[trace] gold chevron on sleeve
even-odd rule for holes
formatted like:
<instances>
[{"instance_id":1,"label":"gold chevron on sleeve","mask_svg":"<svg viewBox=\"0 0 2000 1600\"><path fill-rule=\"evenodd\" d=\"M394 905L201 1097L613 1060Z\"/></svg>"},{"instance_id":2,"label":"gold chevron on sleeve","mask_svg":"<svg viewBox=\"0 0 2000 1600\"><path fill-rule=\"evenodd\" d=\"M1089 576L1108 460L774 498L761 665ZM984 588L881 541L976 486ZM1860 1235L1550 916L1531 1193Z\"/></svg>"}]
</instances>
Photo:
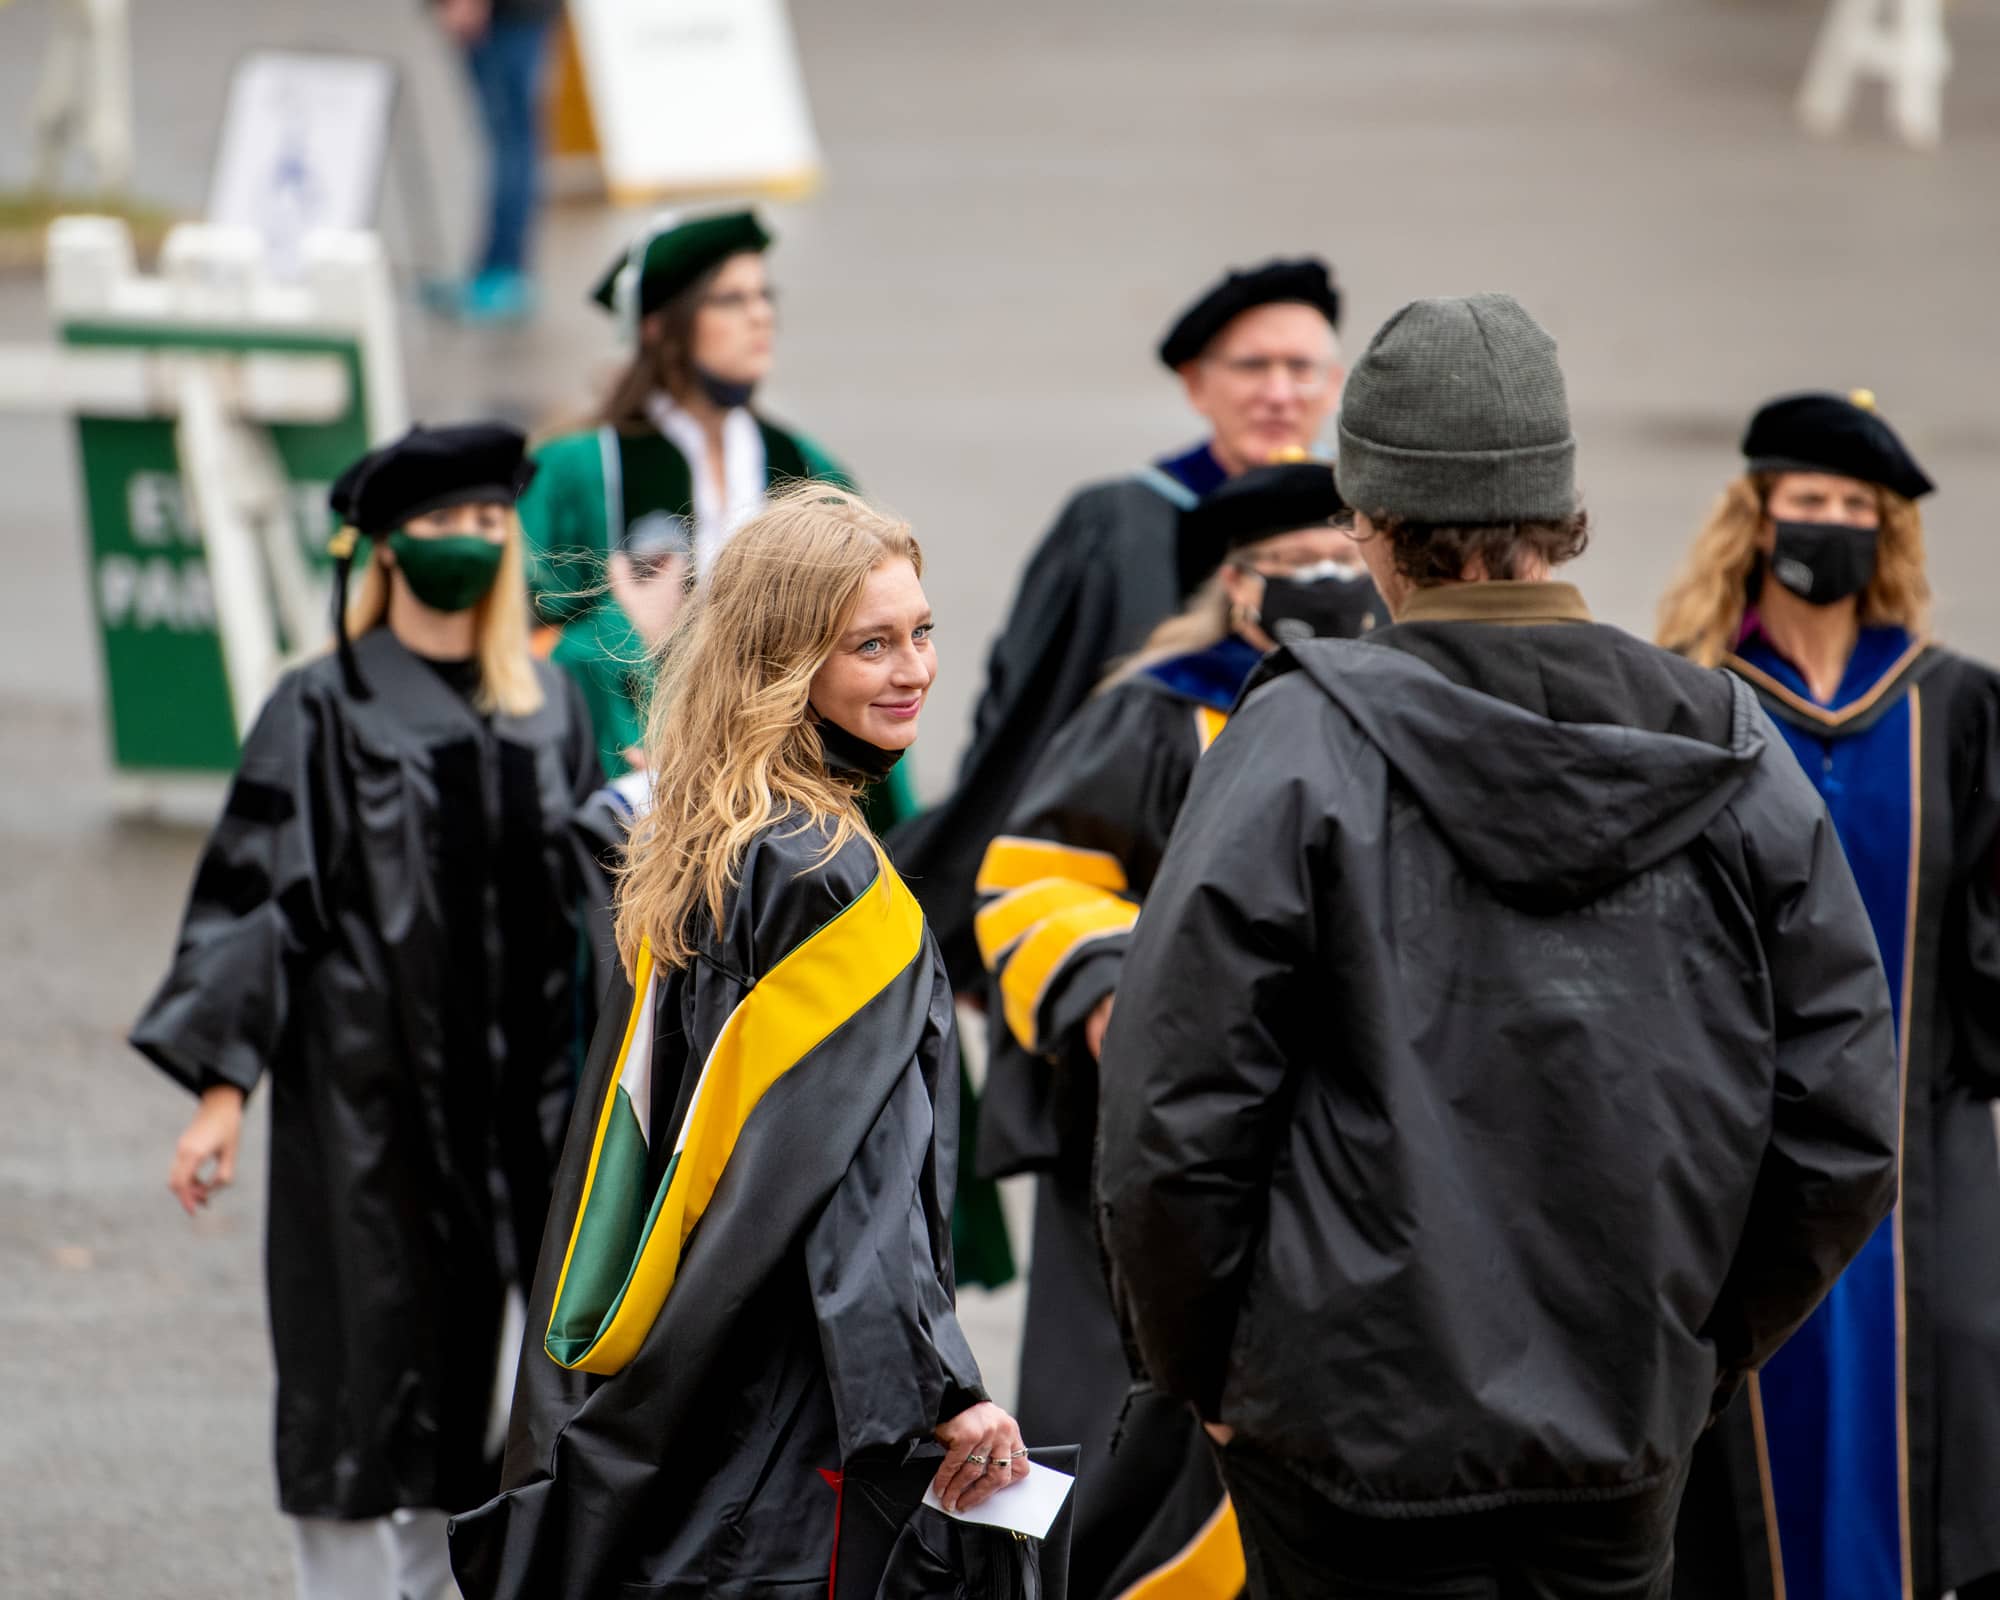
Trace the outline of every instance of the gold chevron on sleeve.
<instances>
[{"instance_id":1,"label":"gold chevron on sleeve","mask_svg":"<svg viewBox=\"0 0 2000 1600\"><path fill-rule=\"evenodd\" d=\"M1041 920L1021 941L999 975L1005 1019L1015 1036L1030 1052L1039 1050L1039 1012L1048 990L1067 965L1087 947L1128 931L1137 920L1138 906L1111 895L1101 895L1089 902L1074 905Z\"/></svg>"},{"instance_id":2,"label":"gold chevron on sleeve","mask_svg":"<svg viewBox=\"0 0 2000 1600\"><path fill-rule=\"evenodd\" d=\"M998 972L1009 950L1037 924L1052 915L1078 905L1099 902L1107 897L1105 890L1073 878L1046 878L1006 892L981 909L975 917L975 933L984 965Z\"/></svg>"},{"instance_id":3,"label":"gold chevron on sleeve","mask_svg":"<svg viewBox=\"0 0 2000 1600\"><path fill-rule=\"evenodd\" d=\"M1118 893L1127 888L1127 876L1118 858L1108 852L1075 847L1048 840L1005 835L994 838L983 857L975 887L983 895L1027 886L1045 878L1068 878Z\"/></svg>"}]
</instances>

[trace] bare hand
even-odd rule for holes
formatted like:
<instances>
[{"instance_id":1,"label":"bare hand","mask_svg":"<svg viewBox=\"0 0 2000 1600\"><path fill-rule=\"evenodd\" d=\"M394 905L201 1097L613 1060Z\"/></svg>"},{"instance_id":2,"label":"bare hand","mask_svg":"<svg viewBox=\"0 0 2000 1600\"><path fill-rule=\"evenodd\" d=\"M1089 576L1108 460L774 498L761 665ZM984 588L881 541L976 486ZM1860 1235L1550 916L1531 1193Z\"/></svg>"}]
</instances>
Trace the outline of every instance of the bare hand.
<instances>
[{"instance_id":1,"label":"bare hand","mask_svg":"<svg viewBox=\"0 0 2000 1600\"><path fill-rule=\"evenodd\" d=\"M1227 1424L1211 1422L1203 1422L1203 1428L1218 1447L1227 1447L1235 1437L1235 1429Z\"/></svg>"},{"instance_id":2,"label":"bare hand","mask_svg":"<svg viewBox=\"0 0 2000 1600\"><path fill-rule=\"evenodd\" d=\"M243 1117L244 1093L234 1085L216 1085L203 1092L198 1110L177 1143L167 1185L190 1217L207 1204L211 1196L233 1182Z\"/></svg>"},{"instance_id":3,"label":"bare hand","mask_svg":"<svg viewBox=\"0 0 2000 1600\"><path fill-rule=\"evenodd\" d=\"M471 46L485 36L490 23L490 0L436 0L438 19L445 32L462 46Z\"/></svg>"},{"instance_id":4,"label":"bare hand","mask_svg":"<svg viewBox=\"0 0 2000 1600\"><path fill-rule=\"evenodd\" d=\"M687 599L688 557L678 554L667 556L652 571L642 574L624 551L612 552L606 565L609 590L648 648L657 644L671 629Z\"/></svg>"},{"instance_id":5,"label":"bare hand","mask_svg":"<svg viewBox=\"0 0 2000 1600\"><path fill-rule=\"evenodd\" d=\"M1103 1043L1112 1014L1115 998L1115 992L1105 995L1093 1008L1086 1019L1084 1026L1085 1041L1093 1060L1101 1060Z\"/></svg>"},{"instance_id":6,"label":"bare hand","mask_svg":"<svg viewBox=\"0 0 2000 1600\"><path fill-rule=\"evenodd\" d=\"M981 1402L938 1426L934 1433L947 1447L946 1459L933 1480L933 1488L946 1510L957 1511L975 1507L1003 1487L1026 1476L1028 1464L1018 1427L1013 1418L992 1402Z\"/></svg>"}]
</instances>

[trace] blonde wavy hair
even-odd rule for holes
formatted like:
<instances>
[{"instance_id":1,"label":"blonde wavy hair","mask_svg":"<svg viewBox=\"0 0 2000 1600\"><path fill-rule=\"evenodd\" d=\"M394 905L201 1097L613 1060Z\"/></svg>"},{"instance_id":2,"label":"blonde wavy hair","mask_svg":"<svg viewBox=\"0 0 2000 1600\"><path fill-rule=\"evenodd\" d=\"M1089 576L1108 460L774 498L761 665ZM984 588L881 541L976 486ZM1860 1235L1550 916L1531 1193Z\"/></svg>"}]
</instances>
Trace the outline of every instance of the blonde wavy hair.
<instances>
[{"instance_id":1,"label":"blonde wavy hair","mask_svg":"<svg viewBox=\"0 0 2000 1600\"><path fill-rule=\"evenodd\" d=\"M1763 471L1743 474L1728 485L1697 535L1685 563L1661 600L1656 642L1705 666L1718 666L1733 649L1751 596L1749 588L1759 557L1757 545L1771 488L1781 473ZM1881 530L1875 571L1859 602L1862 625L1899 625L1916 636L1927 632L1931 598L1927 575L1921 514L1913 502L1877 485Z\"/></svg>"},{"instance_id":2,"label":"blonde wavy hair","mask_svg":"<svg viewBox=\"0 0 2000 1600\"><path fill-rule=\"evenodd\" d=\"M541 708L545 696L533 666L522 532L518 516L509 511L500 564L490 591L473 607L479 683L473 702L481 711L522 717ZM390 567L384 559L386 539L372 540L368 561L352 582L345 620L348 637L358 639L387 618L391 588Z\"/></svg>"},{"instance_id":3,"label":"blonde wavy hair","mask_svg":"<svg viewBox=\"0 0 2000 1600\"><path fill-rule=\"evenodd\" d=\"M1218 568L1197 590L1183 610L1159 623L1135 652L1117 662L1101 683L1100 691L1124 681L1162 661L1209 648L1234 631L1229 597L1225 588L1222 569Z\"/></svg>"},{"instance_id":4,"label":"blonde wavy hair","mask_svg":"<svg viewBox=\"0 0 2000 1600\"><path fill-rule=\"evenodd\" d=\"M852 493L815 483L790 487L730 538L657 654L657 678L648 704L645 752L654 779L652 808L635 827L618 887L615 934L625 968L632 972L642 943L663 968L683 967L693 956L695 915L703 906L717 926L752 838L776 819L796 815L800 829L831 825L823 860L865 830L855 784L828 772L808 706L809 686L849 625L870 573L887 561L905 559L922 575L922 553L907 524L879 512Z\"/></svg>"},{"instance_id":5,"label":"blonde wavy hair","mask_svg":"<svg viewBox=\"0 0 2000 1600\"><path fill-rule=\"evenodd\" d=\"M1225 571L1230 565L1250 559L1268 541L1260 538L1232 550L1227 558L1189 598L1182 610L1156 625L1136 651L1114 663L1097 688L1099 693L1165 660L1207 649L1236 631L1236 620L1225 584ZM1352 535L1351 523L1342 523L1343 528ZM1277 533L1272 539L1285 537Z\"/></svg>"}]
</instances>

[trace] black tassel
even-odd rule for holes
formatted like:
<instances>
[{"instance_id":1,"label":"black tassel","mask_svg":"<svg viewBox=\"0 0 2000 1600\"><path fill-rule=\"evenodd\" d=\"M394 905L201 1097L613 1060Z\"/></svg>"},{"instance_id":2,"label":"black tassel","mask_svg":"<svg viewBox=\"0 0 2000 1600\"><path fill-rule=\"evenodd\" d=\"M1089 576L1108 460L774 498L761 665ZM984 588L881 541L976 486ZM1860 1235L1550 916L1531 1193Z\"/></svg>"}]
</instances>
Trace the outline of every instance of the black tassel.
<instances>
[{"instance_id":1,"label":"black tassel","mask_svg":"<svg viewBox=\"0 0 2000 1600\"><path fill-rule=\"evenodd\" d=\"M355 528L351 525L340 528L327 547L335 559L333 594L333 622L343 682L349 695L357 699L371 698L370 693L359 671L346 625L346 617L349 577L360 536Z\"/></svg>"}]
</instances>

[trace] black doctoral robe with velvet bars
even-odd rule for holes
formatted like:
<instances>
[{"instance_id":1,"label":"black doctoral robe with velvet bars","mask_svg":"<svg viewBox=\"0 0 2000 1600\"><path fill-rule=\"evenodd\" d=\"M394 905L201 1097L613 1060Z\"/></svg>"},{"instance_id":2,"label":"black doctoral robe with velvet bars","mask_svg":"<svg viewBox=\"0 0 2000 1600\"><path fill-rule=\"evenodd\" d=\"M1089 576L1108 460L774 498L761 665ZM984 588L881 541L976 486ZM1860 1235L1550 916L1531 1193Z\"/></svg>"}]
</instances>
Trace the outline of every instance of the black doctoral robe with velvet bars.
<instances>
[{"instance_id":1,"label":"black doctoral robe with velvet bars","mask_svg":"<svg viewBox=\"0 0 2000 1600\"><path fill-rule=\"evenodd\" d=\"M482 715L443 675L379 627L353 646L368 697L350 695L331 654L285 676L250 732L228 801L203 853L171 971L133 1030L132 1044L192 1091L226 1081L249 1092L268 1077L271 1103L267 1271L277 1381L276 1448L280 1507L292 1515L361 1518L419 1506L459 1510L491 1494L495 1469L484 1448L507 1281L524 1278L538 1245L576 1069L577 886L569 839L570 816L599 774L592 730L566 677L537 662L545 703L530 716Z\"/></svg>"},{"instance_id":2,"label":"black doctoral robe with velvet bars","mask_svg":"<svg viewBox=\"0 0 2000 1600\"><path fill-rule=\"evenodd\" d=\"M1079 1600L1162 1594L1230 1596L1243 1584L1243 1553L1207 1438L1187 1407L1146 1387L1132 1392L1132 1371L1107 1286L1090 1190L1100 1087L1084 1024L1098 1003L1116 990L1127 945L1199 763L1220 729L1261 652L1233 634L1204 649L1160 660L1103 690L1072 717L1046 751L981 866L976 937L994 977L1002 1020L989 1068L980 1158L989 1171L1036 1174L1035 1235L1023 1338L1018 1408L1025 1437L1075 1439L1083 1448L1070 1579Z\"/></svg>"},{"instance_id":3,"label":"black doctoral robe with velvet bars","mask_svg":"<svg viewBox=\"0 0 2000 1600\"><path fill-rule=\"evenodd\" d=\"M1116 659L1137 649L1155 626L1180 604L1177 538L1180 516L1199 496L1163 467L1149 467L1136 474L1087 487L1071 497L1026 565L1006 622L991 647L986 678L954 790L944 801L897 827L888 838L891 854L924 906L955 983L960 989L984 989L984 976L973 932L974 882L987 845L1000 830L1042 752L1069 716L1087 699Z\"/></svg>"}]
</instances>

